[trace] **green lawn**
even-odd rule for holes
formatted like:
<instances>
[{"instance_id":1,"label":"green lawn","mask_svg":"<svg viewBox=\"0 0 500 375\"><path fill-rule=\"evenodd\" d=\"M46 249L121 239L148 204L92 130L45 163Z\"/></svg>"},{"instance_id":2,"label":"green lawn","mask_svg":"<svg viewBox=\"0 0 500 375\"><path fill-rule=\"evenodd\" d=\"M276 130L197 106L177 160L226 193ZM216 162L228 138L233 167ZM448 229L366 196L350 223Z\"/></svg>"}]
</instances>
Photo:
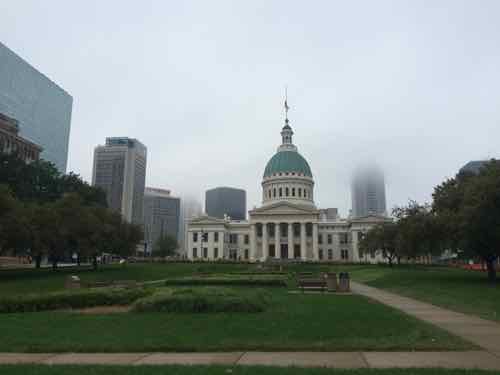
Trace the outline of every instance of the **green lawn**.
<instances>
[{"instance_id":1,"label":"green lawn","mask_svg":"<svg viewBox=\"0 0 500 375\"><path fill-rule=\"evenodd\" d=\"M368 285L383 289L457 311L482 317L487 319L500 321L500 281L492 286L487 280L486 274L482 272L440 267L410 266L395 267L392 269L386 266L352 266L351 273L353 278Z\"/></svg>"},{"instance_id":2,"label":"green lawn","mask_svg":"<svg viewBox=\"0 0 500 375\"><path fill-rule=\"evenodd\" d=\"M99 315L87 315L65 312L48 312L9 314L0 314L0 331L2 335L0 342L0 352L108 352L189 351L274 350L346 351L357 350L458 350L471 348L471 345L444 331L390 308L360 296L346 296L303 294L290 294L284 289L269 288L272 300L266 311L259 313L130 313Z\"/></svg>"},{"instance_id":3,"label":"green lawn","mask_svg":"<svg viewBox=\"0 0 500 375\"><path fill-rule=\"evenodd\" d=\"M0 373L8 375L65 375L69 374L74 375L221 375L225 374L238 375L352 375L492 375L498 373L492 371L472 370L420 369L356 369L352 370L317 368L277 367L249 366L74 366L18 365L0 365Z\"/></svg>"}]
</instances>

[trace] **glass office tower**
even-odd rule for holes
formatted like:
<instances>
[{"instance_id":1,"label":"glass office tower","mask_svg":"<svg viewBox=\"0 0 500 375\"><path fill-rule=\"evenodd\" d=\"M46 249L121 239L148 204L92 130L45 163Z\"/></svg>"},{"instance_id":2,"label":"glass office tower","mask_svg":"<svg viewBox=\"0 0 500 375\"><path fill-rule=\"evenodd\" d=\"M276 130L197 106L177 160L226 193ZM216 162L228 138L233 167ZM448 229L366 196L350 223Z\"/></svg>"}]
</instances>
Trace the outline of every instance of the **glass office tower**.
<instances>
[{"instance_id":1,"label":"glass office tower","mask_svg":"<svg viewBox=\"0 0 500 375\"><path fill-rule=\"evenodd\" d=\"M68 93L37 70L0 42L0 113L15 119L19 124L19 135L28 139L41 146L43 150L40 157L55 164L61 172L66 173L73 98Z\"/></svg>"}]
</instances>

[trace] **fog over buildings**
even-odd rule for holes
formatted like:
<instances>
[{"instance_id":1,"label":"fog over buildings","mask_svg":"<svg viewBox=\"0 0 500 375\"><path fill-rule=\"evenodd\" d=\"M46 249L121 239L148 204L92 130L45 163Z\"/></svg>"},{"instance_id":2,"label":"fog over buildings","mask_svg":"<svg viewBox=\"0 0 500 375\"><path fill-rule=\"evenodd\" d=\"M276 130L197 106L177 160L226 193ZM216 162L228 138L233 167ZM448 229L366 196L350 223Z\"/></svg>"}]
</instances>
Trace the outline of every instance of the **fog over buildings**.
<instances>
[{"instance_id":1,"label":"fog over buildings","mask_svg":"<svg viewBox=\"0 0 500 375\"><path fill-rule=\"evenodd\" d=\"M91 181L93 148L111 134L139 139L148 149L147 185L170 189L179 196L190 195L202 203L204 191L213 186L239 186L247 191L247 209L261 204L262 167L275 150L276 135L283 125L283 91L288 85L289 118L305 158L314 166L315 200L318 207L338 207L340 216L346 216L351 207L350 180L356 166L367 161L379 163L385 174L387 210L411 200L430 201L433 188L469 161L500 157L497 145L500 138L500 30L500 1L423 1L397 0L334 2L253 1L249 2L215 1L154 1L134 2L89 0L76 2L21 0L4 2L0 16L1 42L70 93L73 99L68 169Z\"/></svg>"}]
</instances>

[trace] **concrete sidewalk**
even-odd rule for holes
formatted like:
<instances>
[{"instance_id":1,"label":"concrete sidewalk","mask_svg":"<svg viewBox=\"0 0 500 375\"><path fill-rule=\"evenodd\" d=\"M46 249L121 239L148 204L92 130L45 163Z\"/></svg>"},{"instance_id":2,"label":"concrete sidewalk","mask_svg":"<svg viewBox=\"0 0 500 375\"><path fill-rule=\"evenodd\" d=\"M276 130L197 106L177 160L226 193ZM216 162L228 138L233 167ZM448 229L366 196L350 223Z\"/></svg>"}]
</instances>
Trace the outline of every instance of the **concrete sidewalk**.
<instances>
[{"instance_id":1,"label":"concrete sidewalk","mask_svg":"<svg viewBox=\"0 0 500 375\"><path fill-rule=\"evenodd\" d=\"M64 365L74 364L83 365L170 365L174 364L183 365L224 365L228 366L239 365L293 366L306 367L353 368L406 368L415 367L422 368L429 367L500 370L500 358L486 351L467 351L463 352L237 352L215 353L58 353L35 354L31 353L0 353L0 364L27 364Z\"/></svg>"},{"instance_id":2,"label":"concrete sidewalk","mask_svg":"<svg viewBox=\"0 0 500 375\"><path fill-rule=\"evenodd\" d=\"M351 282L352 292L374 299L379 302L400 310L419 319L433 324L451 333L475 344L492 354L500 358L500 324L472 316L452 311L427 303L418 301L411 298L405 297L362 284Z\"/></svg>"}]
</instances>

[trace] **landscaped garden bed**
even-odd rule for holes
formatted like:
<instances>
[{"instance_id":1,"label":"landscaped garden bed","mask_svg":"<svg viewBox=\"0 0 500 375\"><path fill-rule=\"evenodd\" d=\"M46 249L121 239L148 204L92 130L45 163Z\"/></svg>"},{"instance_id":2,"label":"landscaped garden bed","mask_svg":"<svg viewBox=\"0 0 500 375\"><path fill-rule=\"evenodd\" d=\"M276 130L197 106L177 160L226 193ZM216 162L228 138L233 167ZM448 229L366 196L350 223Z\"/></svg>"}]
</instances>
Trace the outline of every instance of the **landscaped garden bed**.
<instances>
[{"instance_id":1,"label":"landscaped garden bed","mask_svg":"<svg viewBox=\"0 0 500 375\"><path fill-rule=\"evenodd\" d=\"M34 295L11 296L0 298L0 313L9 313L32 312L65 309L78 309L97 306L124 305L128 305L140 298L145 297L153 292L152 290L143 288L123 289L125 288L99 288L93 289L72 290Z\"/></svg>"},{"instance_id":2,"label":"landscaped garden bed","mask_svg":"<svg viewBox=\"0 0 500 375\"><path fill-rule=\"evenodd\" d=\"M132 311L137 312L158 312L181 313L205 313L228 312L246 312L251 313L264 311L269 303L270 297L266 291L253 289L249 290L237 290L225 288L203 287L195 288L181 288L177 289L161 288L150 296L137 300L132 307Z\"/></svg>"}]
</instances>

